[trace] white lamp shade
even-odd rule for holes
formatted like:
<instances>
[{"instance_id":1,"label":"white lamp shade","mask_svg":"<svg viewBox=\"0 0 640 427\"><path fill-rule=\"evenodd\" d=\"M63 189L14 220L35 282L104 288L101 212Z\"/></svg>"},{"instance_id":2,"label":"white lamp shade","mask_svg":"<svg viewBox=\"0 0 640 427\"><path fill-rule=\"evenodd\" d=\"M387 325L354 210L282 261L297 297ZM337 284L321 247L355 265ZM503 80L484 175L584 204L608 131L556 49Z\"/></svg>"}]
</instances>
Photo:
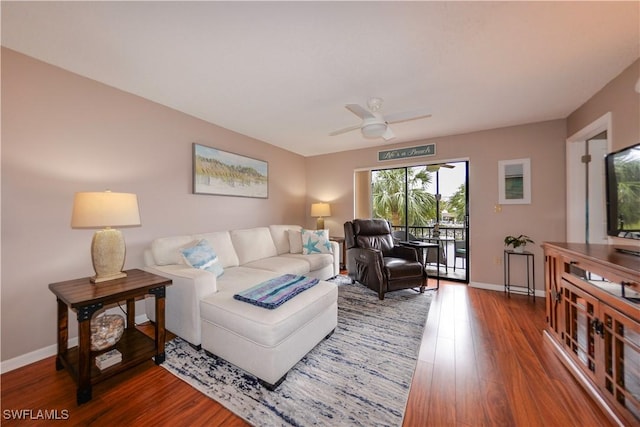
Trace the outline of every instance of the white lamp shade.
<instances>
[{"instance_id":1,"label":"white lamp shade","mask_svg":"<svg viewBox=\"0 0 640 427\"><path fill-rule=\"evenodd\" d=\"M311 205L311 216L314 217L326 217L331 216L330 204L326 203L315 203Z\"/></svg>"},{"instance_id":2,"label":"white lamp shade","mask_svg":"<svg viewBox=\"0 0 640 427\"><path fill-rule=\"evenodd\" d=\"M141 224L138 204L136 194L128 193L116 193L107 191L105 192L80 192L75 194L73 208L71 223L71 228L94 228L138 226Z\"/></svg>"}]
</instances>

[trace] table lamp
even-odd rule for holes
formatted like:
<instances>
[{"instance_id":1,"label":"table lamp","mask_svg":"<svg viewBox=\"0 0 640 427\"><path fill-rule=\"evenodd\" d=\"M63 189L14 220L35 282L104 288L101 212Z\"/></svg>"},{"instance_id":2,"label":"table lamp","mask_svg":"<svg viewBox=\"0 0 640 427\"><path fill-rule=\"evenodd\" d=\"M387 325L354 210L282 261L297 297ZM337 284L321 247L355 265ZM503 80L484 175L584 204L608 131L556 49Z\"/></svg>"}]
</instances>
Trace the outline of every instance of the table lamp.
<instances>
[{"instance_id":1,"label":"table lamp","mask_svg":"<svg viewBox=\"0 0 640 427\"><path fill-rule=\"evenodd\" d=\"M327 203L313 203L311 206L311 217L317 217L317 229L319 230L324 229L324 217L332 216L331 215L330 205Z\"/></svg>"},{"instance_id":2,"label":"table lamp","mask_svg":"<svg viewBox=\"0 0 640 427\"><path fill-rule=\"evenodd\" d=\"M71 227L80 229L87 228L91 229L102 228L94 234L91 246L91 252L93 267L96 275L90 279L92 283L98 283L126 277L126 273L121 271L124 265L126 249L124 239L121 232L113 227L126 227L137 226L141 225L137 196L130 193L116 193L109 191L103 192L79 192L75 193L71 223Z\"/></svg>"}]
</instances>

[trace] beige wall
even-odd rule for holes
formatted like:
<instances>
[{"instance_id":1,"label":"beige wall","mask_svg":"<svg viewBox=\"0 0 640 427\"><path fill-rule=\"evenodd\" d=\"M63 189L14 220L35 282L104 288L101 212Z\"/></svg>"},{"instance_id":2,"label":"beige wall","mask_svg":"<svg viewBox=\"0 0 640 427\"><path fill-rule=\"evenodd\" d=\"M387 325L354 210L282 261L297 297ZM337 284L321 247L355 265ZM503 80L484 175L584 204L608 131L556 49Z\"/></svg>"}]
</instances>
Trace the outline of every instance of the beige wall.
<instances>
[{"instance_id":1,"label":"beige wall","mask_svg":"<svg viewBox=\"0 0 640 427\"><path fill-rule=\"evenodd\" d=\"M543 289L543 258L538 243L565 239L565 139L608 111L613 112L614 150L640 141L638 95L628 93L640 73L638 60L566 120L559 120L329 155L304 158L291 153L2 48L2 199L1 289L2 361L55 344L55 299L46 287L48 283L91 274L89 248L92 232L69 228L73 192L111 190L138 193L143 226L124 230L128 253L126 269L142 266L142 251L156 236L246 227L275 223L297 223L315 228L315 219L309 216L309 205L316 201L332 202L332 216L325 220L333 235L343 235L342 223L353 217L354 170L398 165L402 163L377 163L378 149L436 143L438 156L425 159L430 162L465 159L470 161L471 281L480 284L502 284L502 267L494 262L502 256L502 239L505 234L528 233L535 241L537 289ZM269 161L269 200L191 195L191 145L194 141ZM532 160L532 203L528 205L504 205L500 214L493 211L497 203L498 161L526 157Z\"/></svg>"},{"instance_id":2,"label":"beige wall","mask_svg":"<svg viewBox=\"0 0 640 427\"><path fill-rule=\"evenodd\" d=\"M620 149L640 142L640 94L635 91L635 86L640 76L640 59L638 59L602 89L594 95L583 105L567 117L567 132L568 136L575 134L608 112L612 112L612 150L616 151Z\"/></svg>"},{"instance_id":3,"label":"beige wall","mask_svg":"<svg viewBox=\"0 0 640 427\"><path fill-rule=\"evenodd\" d=\"M503 284L503 268L494 261L503 257L503 237L510 234L526 234L532 237L537 245L528 246L536 255L536 288L543 289L543 258L539 243L565 239L565 151L566 125L564 119L546 122L512 127L361 150L344 152L307 158L307 195L309 200L321 200L331 202L333 216L324 220L333 235L344 235L342 223L354 217L353 189L354 171L363 168L377 168L401 165L407 163L377 162L377 153L380 149L435 143L437 156L422 158L424 162L432 163L461 159L469 159L470 231L470 280L475 283L499 285ZM530 158L532 171L532 203L525 205L503 205L500 213L493 212L498 200L498 160Z\"/></svg>"},{"instance_id":4,"label":"beige wall","mask_svg":"<svg viewBox=\"0 0 640 427\"><path fill-rule=\"evenodd\" d=\"M48 65L10 50L2 49L2 259L1 283L2 361L55 344L56 330L56 305L54 296L46 287L50 283L92 274L90 254L92 230L71 230L70 218L74 192L111 190L138 193L143 226L123 230L127 246L126 268L142 267L142 251L154 237L185 233L221 230L279 223L300 223L307 219L305 204L305 162L303 157L205 122L143 99ZM269 199L262 199L196 195L191 194L191 149L193 141L269 161Z\"/></svg>"}]
</instances>

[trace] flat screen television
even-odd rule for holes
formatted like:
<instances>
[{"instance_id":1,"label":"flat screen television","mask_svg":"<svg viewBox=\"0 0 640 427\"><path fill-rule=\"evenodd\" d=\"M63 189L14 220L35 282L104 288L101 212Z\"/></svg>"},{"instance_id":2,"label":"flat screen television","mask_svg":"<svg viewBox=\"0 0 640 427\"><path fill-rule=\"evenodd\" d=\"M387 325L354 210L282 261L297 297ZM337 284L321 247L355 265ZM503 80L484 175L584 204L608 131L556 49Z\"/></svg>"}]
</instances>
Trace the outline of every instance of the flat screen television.
<instances>
[{"instance_id":1,"label":"flat screen television","mask_svg":"<svg viewBox=\"0 0 640 427\"><path fill-rule=\"evenodd\" d=\"M607 235L632 239L640 239L640 143L609 154L605 157L606 185L607 219Z\"/></svg>"}]
</instances>

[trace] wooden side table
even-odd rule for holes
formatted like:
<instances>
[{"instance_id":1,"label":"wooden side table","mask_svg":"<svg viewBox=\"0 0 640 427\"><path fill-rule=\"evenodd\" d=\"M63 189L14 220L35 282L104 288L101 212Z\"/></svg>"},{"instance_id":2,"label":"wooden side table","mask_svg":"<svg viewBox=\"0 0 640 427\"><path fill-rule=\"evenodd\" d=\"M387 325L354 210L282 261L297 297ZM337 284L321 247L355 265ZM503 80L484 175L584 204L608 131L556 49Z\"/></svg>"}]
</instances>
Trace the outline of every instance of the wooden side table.
<instances>
[{"instance_id":1,"label":"wooden side table","mask_svg":"<svg viewBox=\"0 0 640 427\"><path fill-rule=\"evenodd\" d=\"M148 360L153 357L156 364L160 364L164 361L165 329L164 323L165 303L165 288L173 282L169 279L137 269L127 271L127 277L97 284L92 284L89 277L50 284L49 289L56 295L58 326L56 370L66 368L77 383L77 403L82 404L92 399L92 385L104 380L124 370ZM95 357L109 350L91 351L91 318L95 312L110 304L116 303L126 300L127 312L126 329L115 347L122 353L122 362L101 371L95 364ZM143 297L148 294L155 295L156 322L155 327L155 339L150 338L135 327L135 300ZM77 312L79 346L68 348L68 308Z\"/></svg>"}]
</instances>

